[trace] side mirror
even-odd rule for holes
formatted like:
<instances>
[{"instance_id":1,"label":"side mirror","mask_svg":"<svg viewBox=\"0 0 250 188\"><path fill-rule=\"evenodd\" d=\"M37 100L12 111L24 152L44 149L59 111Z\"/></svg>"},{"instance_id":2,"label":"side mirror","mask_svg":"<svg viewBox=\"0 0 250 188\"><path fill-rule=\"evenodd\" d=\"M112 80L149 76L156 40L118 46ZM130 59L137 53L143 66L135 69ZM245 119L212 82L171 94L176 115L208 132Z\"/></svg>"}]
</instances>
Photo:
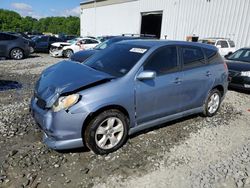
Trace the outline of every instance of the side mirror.
<instances>
[{"instance_id":1,"label":"side mirror","mask_svg":"<svg viewBox=\"0 0 250 188\"><path fill-rule=\"evenodd\" d=\"M222 48L222 46L220 45L216 45L217 48Z\"/></svg>"},{"instance_id":2,"label":"side mirror","mask_svg":"<svg viewBox=\"0 0 250 188\"><path fill-rule=\"evenodd\" d=\"M137 77L138 80L147 80L154 79L156 76L156 72L154 71L144 71L140 73L139 74Z\"/></svg>"}]
</instances>

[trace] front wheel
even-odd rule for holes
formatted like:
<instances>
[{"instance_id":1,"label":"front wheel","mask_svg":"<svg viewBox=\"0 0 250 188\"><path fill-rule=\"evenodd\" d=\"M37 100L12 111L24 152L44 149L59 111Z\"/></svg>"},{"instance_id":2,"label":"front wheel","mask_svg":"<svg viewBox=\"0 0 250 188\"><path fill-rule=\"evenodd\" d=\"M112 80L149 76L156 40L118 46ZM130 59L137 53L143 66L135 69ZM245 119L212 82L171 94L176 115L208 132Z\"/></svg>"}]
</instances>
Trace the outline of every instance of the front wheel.
<instances>
[{"instance_id":1,"label":"front wheel","mask_svg":"<svg viewBox=\"0 0 250 188\"><path fill-rule=\"evenodd\" d=\"M219 109L221 102L221 95L220 91L216 90L218 89L213 89L209 94L207 99L204 105L203 115L204 114L206 116L211 117L215 115Z\"/></svg>"},{"instance_id":2,"label":"front wheel","mask_svg":"<svg viewBox=\"0 0 250 188\"><path fill-rule=\"evenodd\" d=\"M115 151L118 149L125 143L128 136L128 120L126 116L124 114L117 110L108 110L101 113L92 120L87 127L85 132L84 135L84 139L87 146L90 149L97 154L104 155L102 154L107 154Z\"/></svg>"},{"instance_id":3,"label":"front wheel","mask_svg":"<svg viewBox=\"0 0 250 188\"><path fill-rule=\"evenodd\" d=\"M70 58L73 54L74 52L72 50L68 49L69 50L65 50L64 55L66 58Z\"/></svg>"}]
</instances>

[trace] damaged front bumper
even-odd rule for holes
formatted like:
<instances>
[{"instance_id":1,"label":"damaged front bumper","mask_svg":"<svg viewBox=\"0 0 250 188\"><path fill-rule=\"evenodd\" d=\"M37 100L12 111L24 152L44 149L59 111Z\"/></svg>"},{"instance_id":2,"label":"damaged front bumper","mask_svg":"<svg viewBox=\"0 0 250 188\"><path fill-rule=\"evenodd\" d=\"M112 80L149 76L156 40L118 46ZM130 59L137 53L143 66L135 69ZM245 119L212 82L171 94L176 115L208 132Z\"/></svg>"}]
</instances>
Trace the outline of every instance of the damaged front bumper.
<instances>
[{"instance_id":1,"label":"damaged front bumper","mask_svg":"<svg viewBox=\"0 0 250 188\"><path fill-rule=\"evenodd\" d=\"M88 114L81 113L77 113L73 114L68 111L63 110L59 112L54 112L49 109L41 109L37 104L38 98L32 98L31 105L31 113L39 127L43 131L44 135L43 138L43 142L50 148L57 150L63 150L70 149L79 148L84 146L82 138L82 128L84 121Z\"/></svg>"},{"instance_id":2,"label":"damaged front bumper","mask_svg":"<svg viewBox=\"0 0 250 188\"><path fill-rule=\"evenodd\" d=\"M63 57L63 49L53 48L51 49L50 50L50 55L53 57Z\"/></svg>"}]
</instances>

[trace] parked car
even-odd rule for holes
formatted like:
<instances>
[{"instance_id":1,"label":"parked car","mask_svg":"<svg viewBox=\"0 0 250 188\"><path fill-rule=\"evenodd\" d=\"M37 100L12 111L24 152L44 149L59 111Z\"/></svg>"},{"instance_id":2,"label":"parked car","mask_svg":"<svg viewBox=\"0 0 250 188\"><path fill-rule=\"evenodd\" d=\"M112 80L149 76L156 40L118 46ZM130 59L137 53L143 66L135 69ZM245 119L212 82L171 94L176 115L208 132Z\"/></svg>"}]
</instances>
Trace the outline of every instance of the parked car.
<instances>
[{"instance_id":1,"label":"parked car","mask_svg":"<svg viewBox=\"0 0 250 188\"><path fill-rule=\"evenodd\" d=\"M31 39L35 42L35 52L43 52L48 53L52 43L59 42L63 42L63 40L59 38L52 36L48 36L42 35L44 36L37 36Z\"/></svg>"},{"instance_id":2,"label":"parked car","mask_svg":"<svg viewBox=\"0 0 250 188\"><path fill-rule=\"evenodd\" d=\"M237 89L247 90L250 91L250 48L241 48L232 54L228 56L226 56L226 61L228 66L229 72L229 78L230 80L229 87Z\"/></svg>"},{"instance_id":3,"label":"parked car","mask_svg":"<svg viewBox=\"0 0 250 188\"><path fill-rule=\"evenodd\" d=\"M13 59L19 60L24 58L25 57L29 56L30 52L30 46L29 41L19 36L6 33L2 32L0 32L0 57L12 58Z\"/></svg>"},{"instance_id":4,"label":"parked car","mask_svg":"<svg viewBox=\"0 0 250 188\"><path fill-rule=\"evenodd\" d=\"M29 36L24 33L20 32L6 32L6 33L19 36L24 38L29 41L30 51L30 53L33 53L34 51L35 46L35 42L29 37L27 37Z\"/></svg>"},{"instance_id":5,"label":"parked car","mask_svg":"<svg viewBox=\"0 0 250 188\"><path fill-rule=\"evenodd\" d=\"M100 41L90 38L77 38L76 40L72 40L69 42L57 42L52 44L50 50L50 55L54 57L65 57L70 58L73 54L82 50L87 50L93 48L100 43Z\"/></svg>"},{"instance_id":6,"label":"parked car","mask_svg":"<svg viewBox=\"0 0 250 188\"><path fill-rule=\"evenodd\" d=\"M234 40L233 42L232 40L225 38L205 38L207 39L203 39L199 40L199 42L209 44L216 46L219 50L219 53L223 56L229 55L236 51L235 46Z\"/></svg>"},{"instance_id":7,"label":"parked car","mask_svg":"<svg viewBox=\"0 0 250 188\"><path fill-rule=\"evenodd\" d=\"M45 70L36 84L34 96L31 101L31 111L35 120L44 132L44 142L51 148L58 150L75 148L86 146L98 154L105 154L115 151L123 145L130 134L179 118L196 113L202 113L206 116L212 116L216 114L226 93L228 85L228 71L224 60L219 54L217 48L210 45L195 43L171 41L143 40L135 40L116 43L86 60L84 64L68 61L63 61Z\"/></svg>"},{"instance_id":8,"label":"parked car","mask_svg":"<svg viewBox=\"0 0 250 188\"><path fill-rule=\"evenodd\" d=\"M75 53L69 58L73 61L81 62L85 61L85 60L99 51L104 49L108 47L114 43L125 40L129 40L146 39L153 39L151 38L145 37L141 37L123 36L115 36L117 37L112 37L112 38L105 41L98 45L94 48L89 50L80 51L76 53Z\"/></svg>"}]
</instances>

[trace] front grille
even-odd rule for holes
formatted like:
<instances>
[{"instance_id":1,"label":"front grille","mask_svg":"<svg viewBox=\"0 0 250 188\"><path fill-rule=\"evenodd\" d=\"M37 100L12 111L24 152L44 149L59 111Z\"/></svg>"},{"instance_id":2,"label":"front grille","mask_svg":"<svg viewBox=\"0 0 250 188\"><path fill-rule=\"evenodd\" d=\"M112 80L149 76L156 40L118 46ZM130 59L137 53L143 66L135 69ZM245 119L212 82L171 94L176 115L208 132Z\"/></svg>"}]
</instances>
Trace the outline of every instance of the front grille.
<instances>
[{"instance_id":1,"label":"front grille","mask_svg":"<svg viewBox=\"0 0 250 188\"><path fill-rule=\"evenodd\" d=\"M44 99L39 99L38 97L37 103L38 107L42 109L46 109L46 101L42 100Z\"/></svg>"}]
</instances>

